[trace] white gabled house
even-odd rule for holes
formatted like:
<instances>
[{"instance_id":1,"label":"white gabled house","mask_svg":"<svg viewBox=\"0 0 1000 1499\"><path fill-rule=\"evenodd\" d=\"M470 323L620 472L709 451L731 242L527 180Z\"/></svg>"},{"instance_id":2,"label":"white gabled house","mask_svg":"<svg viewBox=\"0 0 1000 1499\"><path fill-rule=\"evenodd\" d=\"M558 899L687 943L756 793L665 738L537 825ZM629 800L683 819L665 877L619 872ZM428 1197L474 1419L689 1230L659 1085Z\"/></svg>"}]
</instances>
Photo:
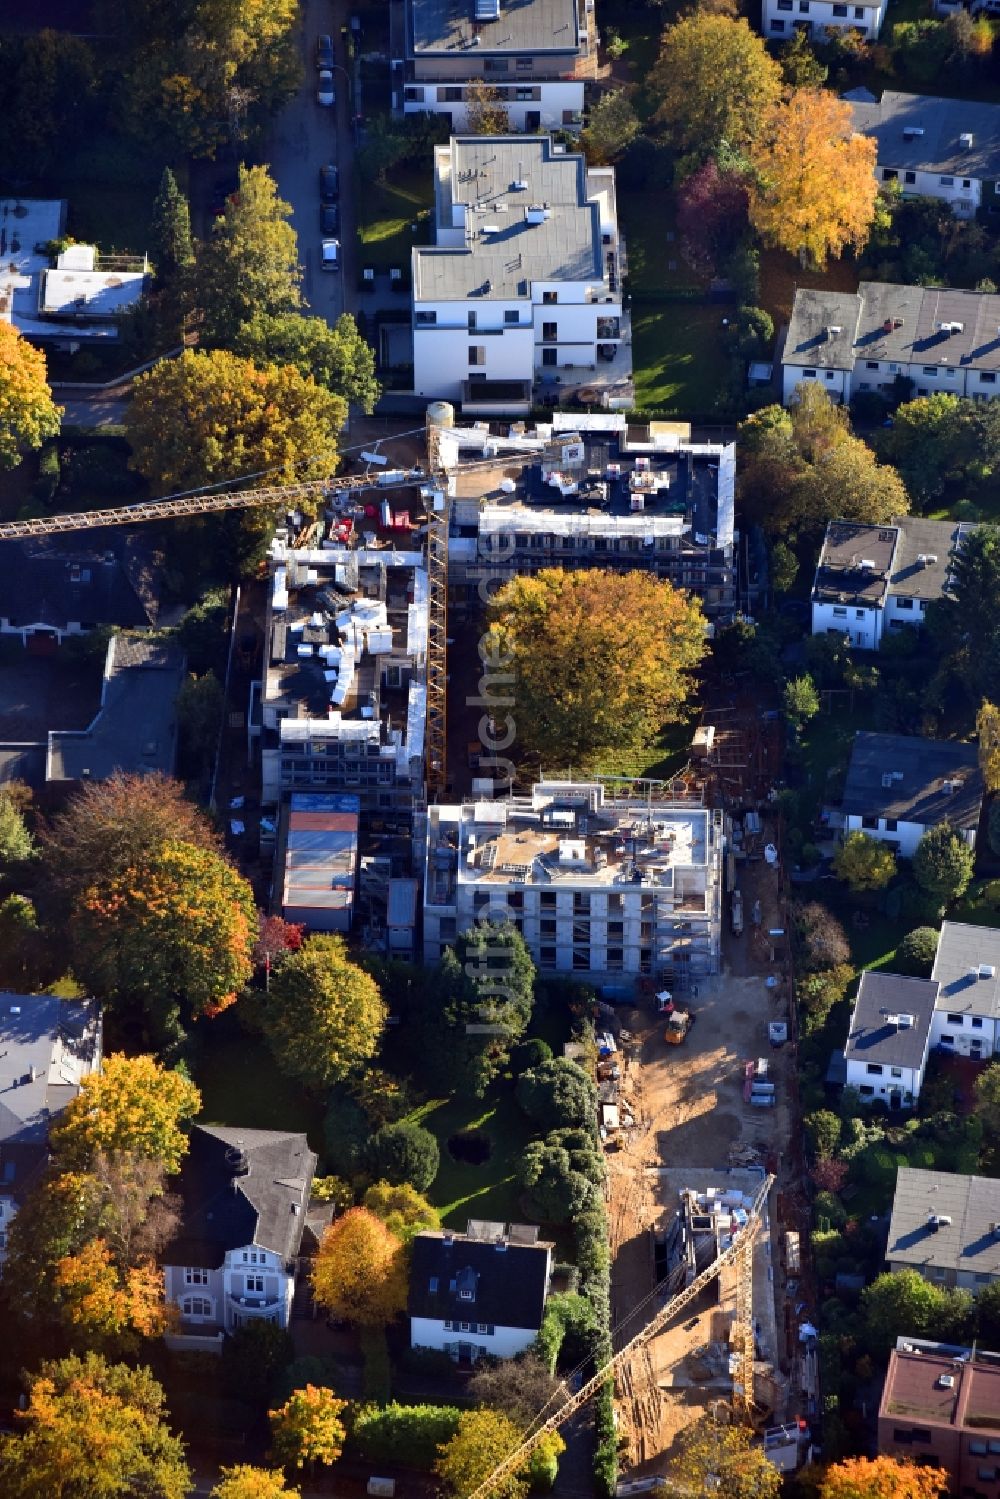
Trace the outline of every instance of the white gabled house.
<instances>
[{"instance_id":1,"label":"white gabled house","mask_svg":"<svg viewBox=\"0 0 1000 1499\"><path fill-rule=\"evenodd\" d=\"M847 1086L856 1088L865 1101L883 1101L890 1108L913 1108L919 1097L928 1058L935 1001L939 987L936 981L870 971L863 972L844 1050Z\"/></svg>"},{"instance_id":2,"label":"white gabled house","mask_svg":"<svg viewBox=\"0 0 1000 1499\"><path fill-rule=\"evenodd\" d=\"M931 977L939 985L931 1034L932 1044L945 1052L986 1061L1000 1054L1000 930L947 921L942 926Z\"/></svg>"},{"instance_id":3,"label":"white gabled house","mask_svg":"<svg viewBox=\"0 0 1000 1499\"><path fill-rule=\"evenodd\" d=\"M771 40L790 40L797 30L803 30L815 37L822 38L827 29L854 30L870 41L878 38L885 16L887 0L863 0L859 3L842 0L762 0L762 28L764 36Z\"/></svg>"},{"instance_id":4,"label":"white gabled house","mask_svg":"<svg viewBox=\"0 0 1000 1499\"><path fill-rule=\"evenodd\" d=\"M471 1220L464 1235L446 1231L420 1233L413 1239L408 1304L411 1328L411 1345L447 1352L456 1362L471 1364L484 1354L507 1359L528 1350L540 1330L550 1283L553 1244L538 1240L538 1227Z\"/></svg>"}]
</instances>

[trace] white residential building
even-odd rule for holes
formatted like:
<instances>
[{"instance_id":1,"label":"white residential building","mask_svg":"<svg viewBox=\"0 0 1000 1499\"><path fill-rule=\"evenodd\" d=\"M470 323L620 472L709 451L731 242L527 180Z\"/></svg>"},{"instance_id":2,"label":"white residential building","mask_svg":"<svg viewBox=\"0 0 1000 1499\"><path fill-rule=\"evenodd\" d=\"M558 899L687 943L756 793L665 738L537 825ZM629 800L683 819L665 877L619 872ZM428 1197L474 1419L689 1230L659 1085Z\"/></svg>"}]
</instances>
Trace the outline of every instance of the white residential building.
<instances>
[{"instance_id":1,"label":"white residential building","mask_svg":"<svg viewBox=\"0 0 1000 1499\"><path fill-rule=\"evenodd\" d=\"M782 355L782 397L785 405L794 400L797 385L811 380L821 384L835 402L846 402L861 391L891 393L900 377L912 382L913 397L942 392L983 401L998 395L1000 370L1000 294L948 288L861 282L857 294L807 289L797 289Z\"/></svg>"},{"instance_id":2,"label":"white residential building","mask_svg":"<svg viewBox=\"0 0 1000 1499\"><path fill-rule=\"evenodd\" d=\"M284 791L356 791L364 809L410 810L414 790L422 786L426 700L426 661L428 626L428 580L423 553L384 546L352 546L347 540L312 550L275 542L271 549L264 680L253 687L250 738L260 737L264 804L276 805Z\"/></svg>"},{"instance_id":3,"label":"white residential building","mask_svg":"<svg viewBox=\"0 0 1000 1499\"><path fill-rule=\"evenodd\" d=\"M962 523L899 516L888 526L872 526L837 520L828 524L816 571L811 597L811 633L848 636L853 648L878 649L886 632L923 625L929 605L943 596L948 586L954 554L971 526Z\"/></svg>"},{"instance_id":4,"label":"white residential building","mask_svg":"<svg viewBox=\"0 0 1000 1499\"><path fill-rule=\"evenodd\" d=\"M633 405L630 334L622 307L623 262L616 207L614 169L607 167L588 168L582 155L568 154L548 137L457 136L435 150L434 245L412 251L414 390L417 395L462 403L466 412L526 414L534 403L556 403L573 392L591 404L618 409Z\"/></svg>"},{"instance_id":5,"label":"white residential building","mask_svg":"<svg viewBox=\"0 0 1000 1499\"><path fill-rule=\"evenodd\" d=\"M167 1340L175 1348L219 1349L224 1334L262 1320L287 1328L290 1320L297 1264L307 1217L317 1157L309 1149L305 1135L287 1132L197 1125L191 1132L190 1147L177 1182L182 1205L180 1228L162 1256L167 1298L180 1308L180 1329Z\"/></svg>"},{"instance_id":6,"label":"white residential building","mask_svg":"<svg viewBox=\"0 0 1000 1499\"><path fill-rule=\"evenodd\" d=\"M857 31L866 39L873 40L878 37L885 15L887 0L867 0L863 3L843 3L839 0L762 0L762 29L765 37L772 40L790 40L797 30L803 29L821 39L828 28Z\"/></svg>"},{"instance_id":7,"label":"white residential building","mask_svg":"<svg viewBox=\"0 0 1000 1499\"><path fill-rule=\"evenodd\" d=\"M407 113L429 112L446 115L456 132L469 128L469 85L485 85L495 92L496 102L505 109L512 131L529 135L541 129L576 128L583 122L585 80L596 77L597 45L593 0L392 0L390 7L390 36L394 109Z\"/></svg>"},{"instance_id":8,"label":"white residential building","mask_svg":"<svg viewBox=\"0 0 1000 1499\"><path fill-rule=\"evenodd\" d=\"M855 737L841 804L845 832L862 831L876 840L888 843L903 857L912 857L923 834L932 827L946 821L970 848L975 847L985 788L975 746L954 741L937 741L917 736L858 731Z\"/></svg>"},{"instance_id":9,"label":"white residential building","mask_svg":"<svg viewBox=\"0 0 1000 1499\"><path fill-rule=\"evenodd\" d=\"M83 1078L101 1069L102 1019L95 1000L68 1001L49 995L22 995L6 992L0 994L0 1267L7 1256L7 1234L25 1194L34 1186L49 1160L48 1133L57 1116L77 1097Z\"/></svg>"},{"instance_id":10,"label":"white residential building","mask_svg":"<svg viewBox=\"0 0 1000 1499\"><path fill-rule=\"evenodd\" d=\"M551 781L537 783L529 797L428 807L424 918L424 957L429 964L437 961L445 947L479 919L512 920L521 932L538 968L545 972L574 973L598 978L651 975L684 988L690 979L719 971L723 836L723 814L692 805L656 801L666 784L651 782L648 800L616 798L599 782Z\"/></svg>"},{"instance_id":11,"label":"white residential building","mask_svg":"<svg viewBox=\"0 0 1000 1499\"><path fill-rule=\"evenodd\" d=\"M541 1326L550 1283L553 1244L539 1240L536 1226L471 1220L464 1235L447 1232L421 1232L412 1240L408 1306L411 1328L411 1346L435 1349L449 1353L456 1362L471 1364L484 1354L506 1360L530 1349Z\"/></svg>"},{"instance_id":12,"label":"white residential building","mask_svg":"<svg viewBox=\"0 0 1000 1499\"><path fill-rule=\"evenodd\" d=\"M1000 1277L1000 1181L992 1178L901 1166L898 1171L885 1259L891 1272L911 1269L940 1286L964 1289L975 1295Z\"/></svg>"},{"instance_id":13,"label":"white residential building","mask_svg":"<svg viewBox=\"0 0 1000 1499\"><path fill-rule=\"evenodd\" d=\"M905 196L935 197L948 202L957 218L972 219L980 208L997 206L996 186L1000 173L1000 105L886 90L879 101L851 101L854 128L877 142L876 177L880 184L895 183Z\"/></svg>"},{"instance_id":14,"label":"white residential building","mask_svg":"<svg viewBox=\"0 0 1000 1499\"><path fill-rule=\"evenodd\" d=\"M847 1086L855 1088L866 1101L881 1101L891 1108L911 1108L917 1103L925 1074L938 984L934 981L866 970L862 975L844 1051Z\"/></svg>"},{"instance_id":15,"label":"white residential building","mask_svg":"<svg viewBox=\"0 0 1000 1499\"><path fill-rule=\"evenodd\" d=\"M1000 930L946 921L942 926L931 977L939 986L931 1034L932 1044L954 1054L985 1060L1000 1055Z\"/></svg>"}]
</instances>

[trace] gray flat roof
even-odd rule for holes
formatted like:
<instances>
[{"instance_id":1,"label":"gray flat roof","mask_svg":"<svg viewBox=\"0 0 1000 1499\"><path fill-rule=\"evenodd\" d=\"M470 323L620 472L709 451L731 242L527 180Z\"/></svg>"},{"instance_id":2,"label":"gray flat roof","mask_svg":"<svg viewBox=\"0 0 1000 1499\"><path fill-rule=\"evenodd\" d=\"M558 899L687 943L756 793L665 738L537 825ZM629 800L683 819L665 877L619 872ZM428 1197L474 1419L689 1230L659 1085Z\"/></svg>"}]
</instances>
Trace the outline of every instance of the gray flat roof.
<instances>
[{"instance_id":1,"label":"gray flat roof","mask_svg":"<svg viewBox=\"0 0 1000 1499\"><path fill-rule=\"evenodd\" d=\"M977 829L985 790L975 746L949 741L938 741L916 736L859 731L855 736L841 807L845 814L883 817L930 826L947 820L956 829ZM958 782L954 790L947 787Z\"/></svg>"},{"instance_id":2,"label":"gray flat roof","mask_svg":"<svg viewBox=\"0 0 1000 1499\"><path fill-rule=\"evenodd\" d=\"M895 522L900 528L900 543L890 583L890 591L896 595L930 600L942 597L951 567L951 558L967 532L975 528L968 524L906 517Z\"/></svg>"},{"instance_id":3,"label":"gray flat roof","mask_svg":"<svg viewBox=\"0 0 1000 1499\"><path fill-rule=\"evenodd\" d=\"M862 281L857 294L797 289L783 355L783 365L851 370L859 360L925 364L928 368L969 367L993 372L1000 370L1000 294L942 287L924 287ZM838 328L842 331L831 335L830 328ZM956 331L943 330L944 323Z\"/></svg>"},{"instance_id":4,"label":"gray flat roof","mask_svg":"<svg viewBox=\"0 0 1000 1499\"><path fill-rule=\"evenodd\" d=\"M102 780L119 770L143 774L173 771L176 757L176 726L175 703L185 675L185 657L176 646L150 639L118 635L110 642L100 711L85 731L51 731L48 742L47 781Z\"/></svg>"},{"instance_id":5,"label":"gray flat roof","mask_svg":"<svg viewBox=\"0 0 1000 1499\"><path fill-rule=\"evenodd\" d=\"M919 1270L941 1268L1000 1277L1000 1234L991 1226L1000 1221L1000 1180L980 1176L964 1175L903 1167L898 1172L886 1253L889 1263L901 1263ZM952 1221L932 1227L928 1221L932 1215Z\"/></svg>"},{"instance_id":6,"label":"gray flat roof","mask_svg":"<svg viewBox=\"0 0 1000 1499\"><path fill-rule=\"evenodd\" d=\"M939 1010L1000 1020L1000 929L945 921L942 926L931 977L940 984L937 1005Z\"/></svg>"},{"instance_id":7,"label":"gray flat roof","mask_svg":"<svg viewBox=\"0 0 1000 1499\"><path fill-rule=\"evenodd\" d=\"M466 54L472 60L485 54L564 52L577 50L579 43L579 16L576 0L498 0L495 19L477 17L475 0L407 0L408 37L413 56L440 53L452 58Z\"/></svg>"},{"instance_id":8,"label":"gray flat roof","mask_svg":"<svg viewBox=\"0 0 1000 1499\"><path fill-rule=\"evenodd\" d=\"M870 604L880 604L888 593L890 572L897 550L899 531L896 526L878 527L842 521L833 521L828 524L817 568L812 595L814 599L837 602L841 599ZM861 565L868 561L874 565L867 568Z\"/></svg>"},{"instance_id":9,"label":"gray flat roof","mask_svg":"<svg viewBox=\"0 0 1000 1499\"><path fill-rule=\"evenodd\" d=\"M938 986L934 981L866 970L862 975L845 1050L846 1060L919 1069L924 1059ZM911 1024L903 1025L897 1021L900 1016L911 1016Z\"/></svg>"},{"instance_id":10,"label":"gray flat roof","mask_svg":"<svg viewBox=\"0 0 1000 1499\"><path fill-rule=\"evenodd\" d=\"M463 247L420 247L413 249L413 281L415 302L453 301L474 298L505 301L530 299L532 282L604 281L604 270L599 205L588 200L586 163L580 154L554 153L550 137L466 137L453 137L449 154L443 150L435 155L442 204L465 203L467 232L476 235ZM538 207L540 222L529 222L529 210Z\"/></svg>"},{"instance_id":11,"label":"gray flat roof","mask_svg":"<svg viewBox=\"0 0 1000 1499\"><path fill-rule=\"evenodd\" d=\"M961 99L919 95L886 90L878 102L852 102L854 129L877 140L879 166L892 168L918 170L971 179L994 179L1000 176L1000 105ZM960 136L972 135L971 145L962 145Z\"/></svg>"}]
</instances>

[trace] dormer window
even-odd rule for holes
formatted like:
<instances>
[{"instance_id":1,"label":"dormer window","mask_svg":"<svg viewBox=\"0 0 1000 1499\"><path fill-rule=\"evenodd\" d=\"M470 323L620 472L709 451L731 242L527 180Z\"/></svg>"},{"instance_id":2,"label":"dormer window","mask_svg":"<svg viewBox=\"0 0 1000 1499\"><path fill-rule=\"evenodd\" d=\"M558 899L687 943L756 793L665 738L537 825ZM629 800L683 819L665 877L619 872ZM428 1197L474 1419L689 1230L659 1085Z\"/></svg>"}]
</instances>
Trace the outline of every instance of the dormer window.
<instances>
[{"instance_id":1,"label":"dormer window","mask_svg":"<svg viewBox=\"0 0 1000 1499\"><path fill-rule=\"evenodd\" d=\"M459 1292L460 1299L470 1301L474 1300L474 1290L470 1288L464 1288Z\"/></svg>"}]
</instances>

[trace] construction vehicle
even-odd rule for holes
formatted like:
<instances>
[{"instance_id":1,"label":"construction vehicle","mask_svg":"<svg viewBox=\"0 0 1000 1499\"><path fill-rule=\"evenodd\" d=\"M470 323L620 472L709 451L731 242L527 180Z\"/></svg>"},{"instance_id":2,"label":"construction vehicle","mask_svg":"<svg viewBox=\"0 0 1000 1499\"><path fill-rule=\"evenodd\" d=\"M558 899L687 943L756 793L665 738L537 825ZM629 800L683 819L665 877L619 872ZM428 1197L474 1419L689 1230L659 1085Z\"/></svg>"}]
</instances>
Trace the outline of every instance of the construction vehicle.
<instances>
[{"instance_id":1,"label":"construction vehicle","mask_svg":"<svg viewBox=\"0 0 1000 1499\"><path fill-rule=\"evenodd\" d=\"M551 1415L545 1417L545 1406L522 1441L467 1498L488 1499L507 1478L521 1470L530 1456L547 1435L557 1430L630 1362L634 1355L670 1322L677 1318L728 1265L736 1264L736 1315L729 1334L734 1353L733 1401L737 1418L750 1420L753 1409L754 1337L753 1306L753 1244L775 1176L769 1175L761 1182L748 1213L745 1226L737 1232L719 1256L657 1310L652 1310L663 1290L658 1287L630 1313L629 1321L648 1312L649 1322L572 1395L566 1386L577 1370L560 1385L567 1398Z\"/></svg>"},{"instance_id":2,"label":"construction vehicle","mask_svg":"<svg viewBox=\"0 0 1000 1499\"><path fill-rule=\"evenodd\" d=\"M668 1017L668 1022L664 1033L664 1037L668 1045L678 1045L682 1044L695 1021L695 1016L692 1012L673 1005Z\"/></svg>"}]
</instances>

